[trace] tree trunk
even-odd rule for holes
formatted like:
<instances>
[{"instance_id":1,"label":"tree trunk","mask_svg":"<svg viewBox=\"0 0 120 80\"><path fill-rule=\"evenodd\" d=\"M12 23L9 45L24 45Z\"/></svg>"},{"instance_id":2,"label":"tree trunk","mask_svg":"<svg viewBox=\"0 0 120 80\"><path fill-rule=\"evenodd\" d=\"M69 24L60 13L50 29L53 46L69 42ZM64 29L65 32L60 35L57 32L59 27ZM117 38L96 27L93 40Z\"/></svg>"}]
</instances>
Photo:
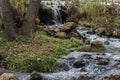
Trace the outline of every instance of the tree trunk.
<instances>
[{"instance_id":1,"label":"tree trunk","mask_svg":"<svg viewBox=\"0 0 120 80\"><path fill-rule=\"evenodd\" d=\"M22 28L23 35L25 35L29 37L32 37L33 35L34 28L35 22L35 20L37 16L39 9L41 0L30 0L30 4L28 8L28 10L25 17Z\"/></svg>"},{"instance_id":2,"label":"tree trunk","mask_svg":"<svg viewBox=\"0 0 120 80\"><path fill-rule=\"evenodd\" d=\"M5 31L6 37L8 40L15 40L16 38L16 33L15 28L16 26L13 18L14 16L12 10L11 5L9 1L10 0L2 0L2 5L1 3L2 9L2 19L5 27Z\"/></svg>"},{"instance_id":3,"label":"tree trunk","mask_svg":"<svg viewBox=\"0 0 120 80\"><path fill-rule=\"evenodd\" d=\"M10 0L2 0L2 6L1 4L2 8L2 17L3 23L5 27L6 38L8 38L6 39L13 41L11 40L16 40L17 35L19 35L21 33L26 36L31 37L33 36L33 30L34 32L33 28L34 30L35 20L39 10L41 0L30 0L30 7L29 5L28 10L25 16L25 18L23 18L23 17L17 9L13 7L10 3Z\"/></svg>"}]
</instances>

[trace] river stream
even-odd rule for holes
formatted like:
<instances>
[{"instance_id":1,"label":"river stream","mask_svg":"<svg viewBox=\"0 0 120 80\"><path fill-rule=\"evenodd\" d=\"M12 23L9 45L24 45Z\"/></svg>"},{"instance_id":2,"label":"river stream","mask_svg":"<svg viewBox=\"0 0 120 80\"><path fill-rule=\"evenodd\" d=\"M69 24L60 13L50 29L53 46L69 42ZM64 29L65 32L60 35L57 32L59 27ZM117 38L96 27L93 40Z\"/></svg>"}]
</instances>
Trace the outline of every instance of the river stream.
<instances>
[{"instance_id":1,"label":"river stream","mask_svg":"<svg viewBox=\"0 0 120 80\"><path fill-rule=\"evenodd\" d=\"M79 28L77 29L80 34L85 34L85 35L90 41L99 40L103 42L107 40L108 41L111 43L108 45L104 45L106 49L106 51L105 53L95 52L75 52L77 51L72 52L69 54L58 59L58 63L61 65L60 72L52 73L40 73L41 76L42 74L43 80L101 80L103 77L117 74L120 74L120 39L114 38L109 38L104 36L102 37L97 36L99 35L93 34L88 34L87 29L83 28ZM11 71L4 69L1 68L0 70L0 74L8 72L12 72L13 73L21 80L28 80L30 76L30 73L22 73ZM78 66L80 67L76 67L75 65L77 61L79 65Z\"/></svg>"}]
</instances>

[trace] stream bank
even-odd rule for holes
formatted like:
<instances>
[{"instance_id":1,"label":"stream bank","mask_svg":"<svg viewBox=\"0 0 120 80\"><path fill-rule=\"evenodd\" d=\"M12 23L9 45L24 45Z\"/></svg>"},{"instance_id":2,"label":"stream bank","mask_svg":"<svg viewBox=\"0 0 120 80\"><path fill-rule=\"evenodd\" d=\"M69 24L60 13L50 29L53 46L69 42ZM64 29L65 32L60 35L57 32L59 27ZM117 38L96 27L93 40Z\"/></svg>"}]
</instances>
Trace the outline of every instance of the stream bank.
<instances>
[{"instance_id":1,"label":"stream bank","mask_svg":"<svg viewBox=\"0 0 120 80\"><path fill-rule=\"evenodd\" d=\"M85 49L90 46L90 47L98 49L98 48L103 47L106 49L105 51L101 50L99 52L97 51L92 52L88 51L89 52L83 52L80 50L81 49L81 46L80 47L77 45L77 47L79 50L77 49L73 49L71 53L65 56L59 56L59 58L57 59L58 64L59 62L60 71L57 72L45 73L38 72L39 76L40 74L40 79L45 80L102 80L102 78L113 75L119 76L120 72L120 47L119 30L117 31L118 39L116 36L116 38L110 35L109 36L109 37L98 33L102 31L93 30L95 29L93 27L92 30L87 28L81 27L82 24L76 26L77 22L78 24L78 20L72 20L77 17L76 16L76 15L72 17L73 19L71 20L74 22L69 22L65 24L65 27L59 28L54 27L51 28L45 27L49 30L44 29L46 33L52 36L58 37L63 39L64 40L58 39L54 39L53 37L49 37L45 35L34 37L38 39L38 41L36 42L35 40L35 43L38 43L41 45L37 46L39 45L35 45L37 49L37 52L42 50L42 48L44 53L44 51L43 47L46 46L45 48L49 49L49 52L54 53L59 52L58 55L64 53L62 52L66 52L66 47L70 48L71 47L76 46L76 44L78 44L81 45L77 40L71 37L74 37L78 39L84 39L80 41L84 41L88 40L87 47L86 46L84 47ZM0 71L1 74L6 73L14 73L18 79L19 78L21 80L29 80L31 74L29 73L22 73L8 70L4 69L1 68ZM50 62L52 66L44 66L43 69L45 68L49 70L48 67L52 68L50 69L55 69L56 67L56 66L52 64L56 61L52 55L52 57L47 55L46 54L44 62L45 61L48 61L52 59L55 60L55 61ZM21 37L23 38L19 38L27 45L21 45L23 46L27 49L32 50L34 51L32 46L34 46L33 42L32 42L30 47L29 48L27 44L30 43L29 41L27 42L26 41L24 37ZM36 60L36 57L35 58L31 57L35 55L27 54L29 55L25 55L26 57L28 56L30 60L28 61L31 61L31 58ZM53 46L51 51L51 44L49 45L47 44L51 43L58 44L58 46ZM54 20L57 21L59 16L55 17L56 15L55 13L54 15ZM24 49L20 50L14 50L16 51L23 52L26 50ZM66 38L69 39L71 39L71 41L67 40L63 42ZM36 68L37 65L31 65L35 68ZM9 47L5 47L5 49L9 49ZM40 57L41 58L37 58L38 61L42 58ZM8 46L12 46L8 43L7 44ZM57 9L54 13L58 12ZM69 45L69 44L76 43L72 45ZM16 60L16 58L18 56L14 56ZM104 29L102 33L106 32L104 31ZM42 70L40 69L38 65L38 69ZM112 32L112 29L109 31ZM17 46L20 44L16 44ZM72 13L71 10L70 13ZM70 35L73 34L73 36ZM45 43L45 45L42 44ZM60 46L63 45L63 47ZM22 57L18 58L21 59L21 58ZM24 54L19 54L22 55ZM21 63L16 63L19 64Z\"/></svg>"},{"instance_id":2,"label":"stream bank","mask_svg":"<svg viewBox=\"0 0 120 80\"><path fill-rule=\"evenodd\" d=\"M98 40L104 43L105 40L109 41L109 45L104 45L104 46L106 49L106 51L101 53L102 52L75 52L77 51L72 52L69 54L58 59L58 60L60 67L60 72L52 73L38 73L42 76L42 80L103 80L101 79L107 76L114 75L119 75L120 73L120 54L119 56L120 50L119 52L120 46L120 39L115 38L111 38L105 37L106 36L101 37L96 34L89 34L87 30L88 29L82 28L78 28L78 32L80 32L80 34L85 34L85 35L91 42L94 41ZM22 73L11 71L4 69L0 69L0 73L3 74L1 73L11 72L15 74L20 80L29 80L30 74L31 73ZM118 79L117 79L115 80L120 80Z\"/></svg>"}]
</instances>

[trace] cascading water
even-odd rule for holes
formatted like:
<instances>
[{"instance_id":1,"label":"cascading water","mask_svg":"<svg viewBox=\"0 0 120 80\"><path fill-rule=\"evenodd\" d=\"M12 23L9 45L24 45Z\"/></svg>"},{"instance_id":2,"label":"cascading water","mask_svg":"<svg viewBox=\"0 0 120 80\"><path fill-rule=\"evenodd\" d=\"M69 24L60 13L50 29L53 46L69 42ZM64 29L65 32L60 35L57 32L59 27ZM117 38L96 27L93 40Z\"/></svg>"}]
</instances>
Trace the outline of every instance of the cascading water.
<instances>
[{"instance_id":1,"label":"cascading water","mask_svg":"<svg viewBox=\"0 0 120 80\"><path fill-rule=\"evenodd\" d=\"M99 35L93 34L88 34L86 29L82 29L78 28L77 31L81 34L85 34L86 37L92 41L95 40L106 41L106 40L110 42L110 44L108 45L103 45L106 47L107 51L107 52L103 54L104 53L90 52L73 52L66 56L64 56L59 59L58 60L59 64L61 64L61 70L60 72L52 73L40 73L40 74L43 78L43 80L100 80L104 77L113 74L120 74L120 43L120 39L111 38L101 37L97 36ZM55 0L51 7L53 11L54 18L55 24L55 26L57 26L61 25L61 17L58 6L59 5L57 1ZM29 80L30 74L31 73L21 73L7 70L3 69L0 69L0 74L9 72L13 73L21 80ZM79 68L74 67L74 62L77 60L84 61L85 65ZM104 61L110 61L105 65L98 65L98 61L102 59ZM77 78L81 76L83 76L82 79L79 79Z\"/></svg>"},{"instance_id":2,"label":"cascading water","mask_svg":"<svg viewBox=\"0 0 120 80\"><path fill-rule=\"evenodd\" d=\"M53 21L55 26L60 26L62 23L61 15L59 9L54 7L52 7L53 17Z\"/></svg>"},{"instance_id":3,"label":"cascading water","mask_svg":"<svg viewBox=\"0 0 120 80\"><path fill-rule=\"evenodd\" d=\"M57 26L57 27L61 26L63 22L62 21L62 15L60 11L61 11L60 6L65 4L65 1L55 0L51 0L53 1L42 1L43 4L51 8L52 9L52 13L51 17L52 15L52 20L49 21L48 25L50 25Z\"/></svg>"},{"instance_id":4,"label":"cascading water","mask_svg":"<svg viewBox=\"0 0 120 80\"><path fill-rule=\"evenodd\" d=\"M53 15L53 21L55 26L60 26L62 23L62 19L60 11L60 8L58 6L60 5L58 1L57 0L53 0L51 6L52 11Z\"/></svg>"},{"instance_id":5,"label":"cascading water","mask_svg":"<svg viewBox=\"0 0 120 80\"><path fill-rule=\"evenodd\" d=\"M103 45L106 47L107 51L105 53L95 52L75 52L75 51L66 56L64 56L59 59L58 58L58 62L61 66L61 70L60 72L52 73L40 73L40 74L43 78L43 80L102 80L102 78L106 76L110 76L111 74L116 75L116 74L120 74L120 50L119 52L120 46L120 39L110 38L109 39L105 37L99 37L99 36L95 34L91 34L87 33L87 31L88 30L79 28L77 29L80 34L85 34L86 37L92 41L95 40L99 40L104 42L105 41L107 40L111 43L108 45ZM7 72L10 72L15 73L16 76L21 80L29 80L30 74L28 73L21 73L9 71L4 69L0 69L0 74ZM80 63L82 66L78 68L74 66L74 65L76 61L80 61ZM106 62L104 63L106 64L101 63L100 61ZM82 60L82 64L81 62Z\"/></svg>"}]
</instances>

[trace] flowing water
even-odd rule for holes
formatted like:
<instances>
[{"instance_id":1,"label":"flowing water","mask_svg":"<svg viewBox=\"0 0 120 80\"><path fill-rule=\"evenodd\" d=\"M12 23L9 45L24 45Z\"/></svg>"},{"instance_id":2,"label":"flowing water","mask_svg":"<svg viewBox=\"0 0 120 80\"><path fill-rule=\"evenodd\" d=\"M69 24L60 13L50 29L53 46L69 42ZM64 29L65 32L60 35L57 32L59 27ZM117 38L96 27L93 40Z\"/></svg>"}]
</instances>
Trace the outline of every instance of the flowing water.
<instances>
[{"instance_id":1,"label":"flowing water","mask_svg":"<svg viewBox=\"0 0 120 80\"><path fill-rule=\"evenodd\" d=\"M95 40L98 40L103 42L108 41L111 43L108 45L104 45L106 49L106 51L105 53L93 52L75 52L77 51L72 52L66 56L64 56L58 59L58 62L61 66L60 71L55 73L40 73L41 76L42 74L43 80L101 80L103 77L108 76L112 74L114 75L116 74L120 74L120 39L114 38L110 38L103 36L101 37L95 34L89 34L87 29L83 28L78 28L77 31L81 34L86 36L91 42ZM55 22L55 26L57 26L61 25L61 17L58 6L55 5L58 5L58 2L55 2L55 0L51 7L53 11L54 21ZM31 73L24 73L16 72L8 70L1 68L0 69L0 74L9 72L13 73L21 80L29 80L30 74ZM76 61L80 61L82 66L78 68L79 67L75 67L74 65ZM105 61L107 61L106 64L98 64L101 63L100 60ZM78 79L79 78L81 79Z\"/></svg>"},{"instance_id":2,"label":"flowing water","mask_svg":"<svg viewBox=\"0 0 120 80\"><path fill-rule=\"evenodd\" d=\"M52 73L39 73L42 75L43 79L44 80L101 80L103 77L108 76L112 74L114 75L116 74L120 74L120 39L114 38L108 38L104 36L102 37L97 36L99 35L93 34L88 34L86 29L82 28L79 28L77 29L80 34L86 34L84 35L92 41L97 40L103 41L101 42L105 43L103 42L107 40L111 43L108 45L103 45L106 47L107 51L105 53L93 52L75 52L77 51L72 52L66 56L64 56L59 59L58 58L58 62L61 66L61 68L60 72ZM10 72L15 73L16 76L21 80L28 80L30 75L30 73L21 73L7 70L3 69L0 69L0 74L7 72ZM74 63L77 61L81 61L85 64L84 65L78 68L74 66ZM105 61L107 60L107 63L105 64L98 64L101 63L100 60ZM81 62L80 64L82 65ZM79 78L81 79L78 79Z\"/></svg>"},{"instance_id":3,"label":"flowing water","mask_svg":"<svg viewBox=\"0 0 120 80\"><path fill-rule=\"evenodd\" d=\"M55 26L61 26L62 24L62 20L60 11L58 7L57 6L53 6L51 7L53 14L53 21Z\"/></svg>"},{"instance_id":4,"label":"flowing water","mask_svg":"<svg viewBox=\"0 0 120 80\"><path fill-rule=\"evenodd\" d=\"M43 4L49 6L47 7L51 7L52 11L53 16L52 14L53 17L53 21L54 25L52 26L57 26L58 27L62 25L62 19L59 6L63 4L63 2L61 3L60 4L59 0L54 0L50 1L44 1Z\"/></svg>"}]
</instances>

